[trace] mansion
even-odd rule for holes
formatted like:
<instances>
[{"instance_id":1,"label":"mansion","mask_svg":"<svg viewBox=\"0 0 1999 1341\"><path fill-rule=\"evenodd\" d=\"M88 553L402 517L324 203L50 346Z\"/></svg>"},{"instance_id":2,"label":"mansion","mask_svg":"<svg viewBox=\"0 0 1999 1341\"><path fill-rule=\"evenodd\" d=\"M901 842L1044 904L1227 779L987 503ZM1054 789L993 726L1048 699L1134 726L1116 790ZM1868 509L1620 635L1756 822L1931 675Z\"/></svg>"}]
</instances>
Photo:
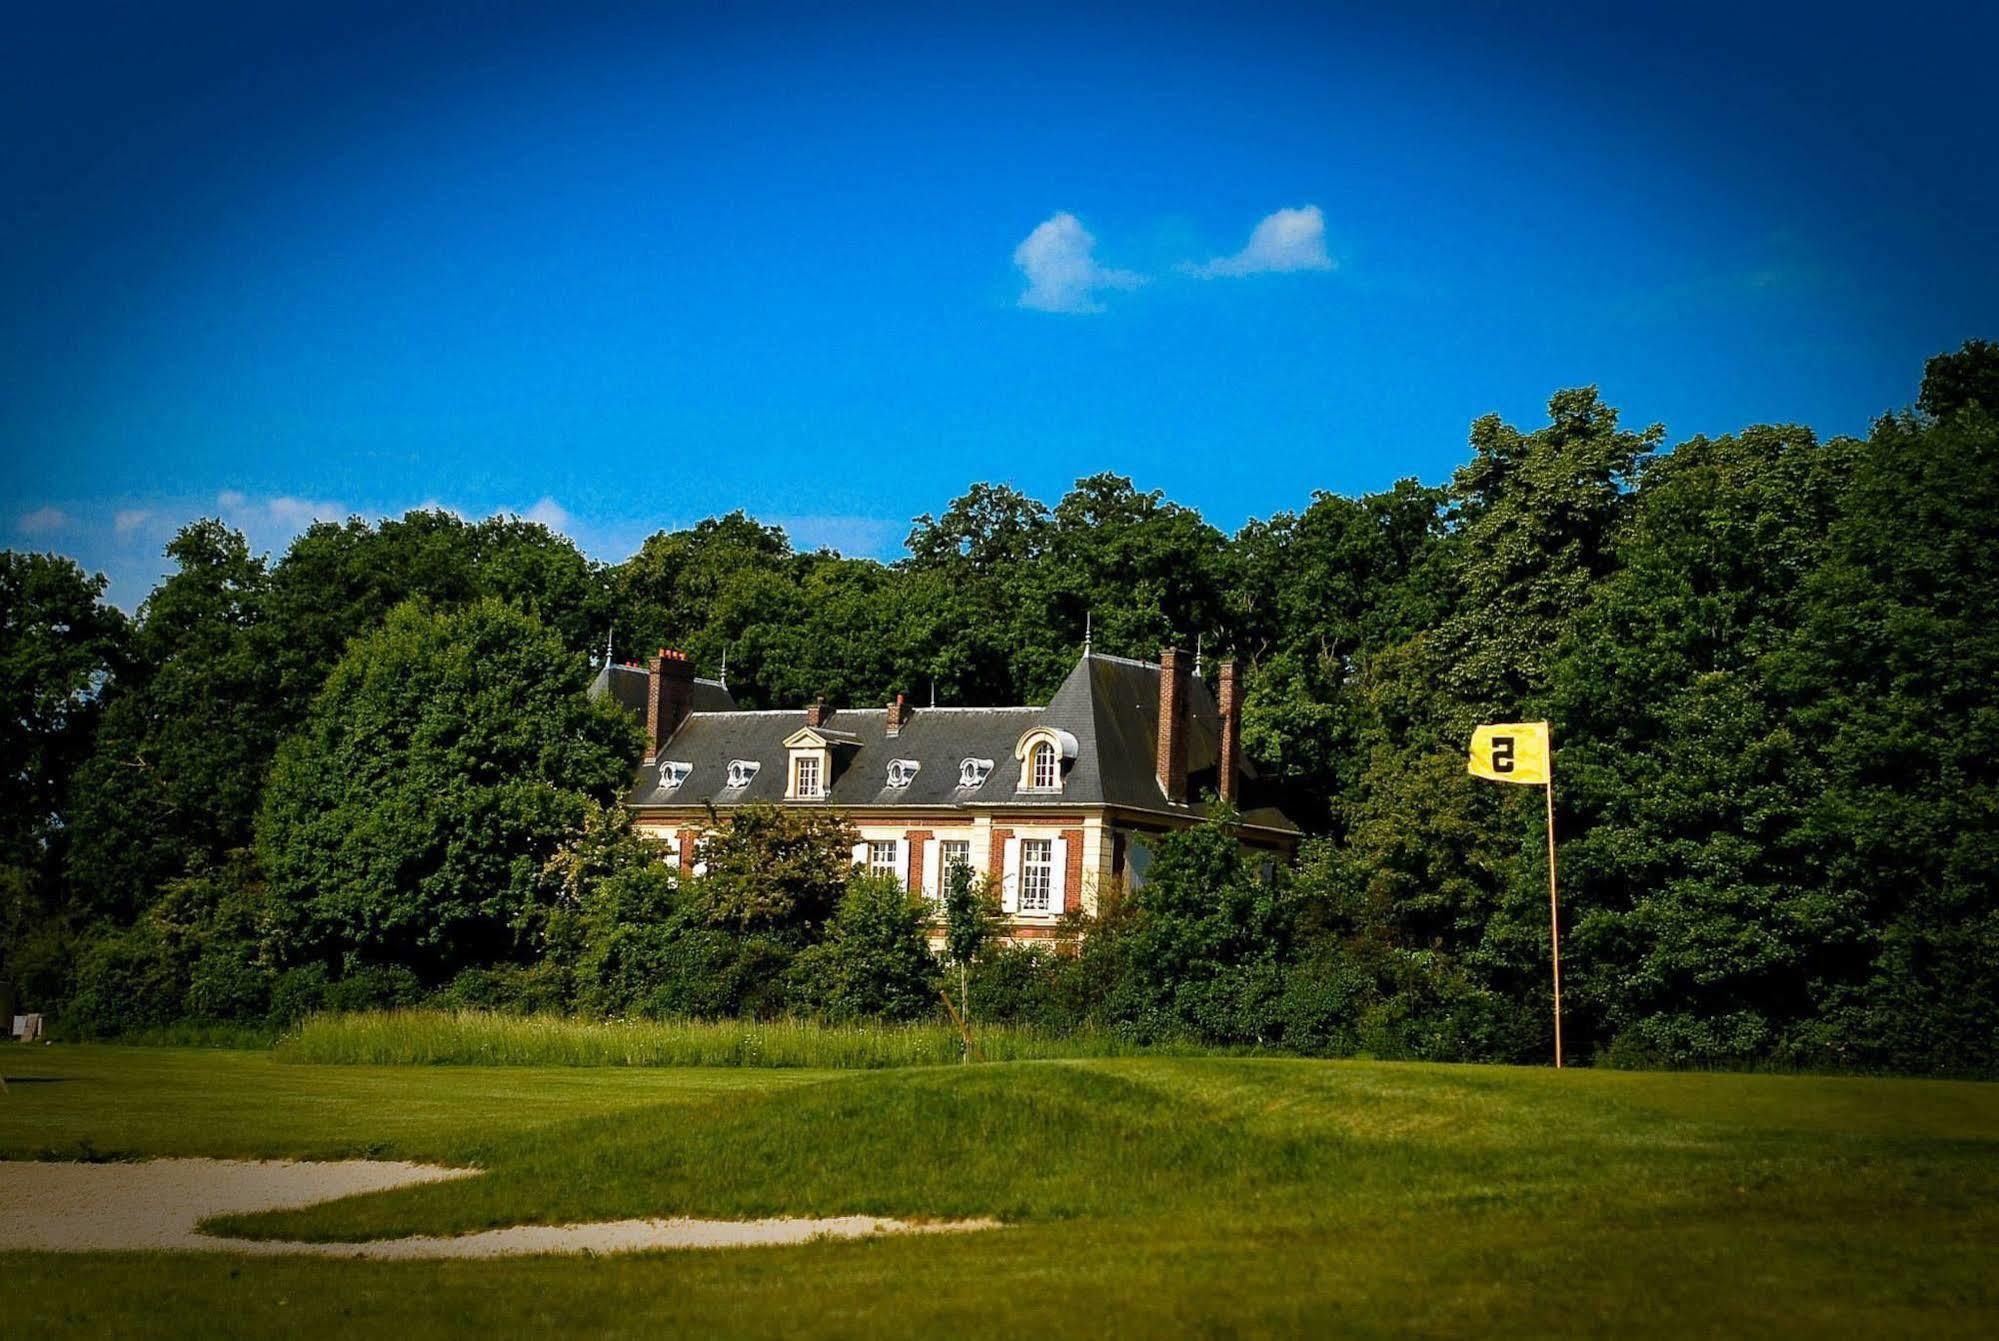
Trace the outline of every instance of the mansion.
<instances>
[{"instance_id":1,"label":"mansion","mask_svg":"<svg viewBox=\"0 0 1999 1341\"><path fill-rule=\"evenodd\" d=\"M884 707L739 710L723 683L700 678L685 655L665 649L647 666L606 664L592 685L645 719L648 750L626 799L640 831L664 842L685 873L698 875L700 837L734 808L758 802L836 810L858 830L853 861L938 901L944 870L957 863L998 881L1007 934L1016 940L1047 936L1070 910L1095 913L1101 890L1142 883L1150 856L1147 839L1203 820L1210 794L1239 811L1244 846L1282 858L1294 850L1301 832L1284 814L1258 800L1256 775L1240 752L1241 689L1235 662L1220 663L1212 690L1182 651L1164 649L1157 664L1085 652L1046 706L915 708L899 695Z\"/></svg>"}]
</instances>

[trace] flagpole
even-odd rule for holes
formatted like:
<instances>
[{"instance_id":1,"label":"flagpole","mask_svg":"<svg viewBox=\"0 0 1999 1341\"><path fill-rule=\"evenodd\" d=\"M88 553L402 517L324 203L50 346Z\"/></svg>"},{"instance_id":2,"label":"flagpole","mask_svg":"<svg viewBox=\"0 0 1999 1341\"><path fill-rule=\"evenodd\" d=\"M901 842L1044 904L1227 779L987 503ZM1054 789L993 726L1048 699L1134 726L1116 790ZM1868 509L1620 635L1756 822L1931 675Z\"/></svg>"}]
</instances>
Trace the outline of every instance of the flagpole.
<instances>
[{"instance_id":1,"label":"flagpole","mask_svg":"<svg viewBox=\"0 0 1999 1341\"><path fill-rule=\"evenodd\" d=\"M1556 1069L1563 1069L1561 991L1561 976L1557 892L1555 824L1552 781L1552 750L1550 750L1547 778L1545 789L1547 812L1548 869L1550 898L1551 940L1553 963L1554 1056Z\"/></svg>"}]
</instances>

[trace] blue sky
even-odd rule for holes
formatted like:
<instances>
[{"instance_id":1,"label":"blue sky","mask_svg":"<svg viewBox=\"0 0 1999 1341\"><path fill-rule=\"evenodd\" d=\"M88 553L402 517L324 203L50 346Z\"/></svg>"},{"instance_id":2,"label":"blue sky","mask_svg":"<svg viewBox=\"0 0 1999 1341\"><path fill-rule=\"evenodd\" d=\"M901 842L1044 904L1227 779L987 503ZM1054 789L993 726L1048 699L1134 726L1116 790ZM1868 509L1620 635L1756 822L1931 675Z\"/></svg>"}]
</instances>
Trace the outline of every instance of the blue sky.
<instances>
[{"instance_id":1,"label":"blue sky","mask_svg":"<svg viewBox=\"0 0 1999 1341\"><path fill-rule=\"evenodd\" d=\"M1224 529L1310 498L1447 475L1479 413L1534 424L1553 389L1596 382L1632 423L1664 422L1673 438L1776 420L1850 433L1912 398L1925 356L1999 330L1999 138L1985 93L1999 22L1974 7L1617 6L1614 13L1463 6L1042 8L941 16L936 6L424 7L357 5L34 6L11 17L0 88L0 543L75 554L134 604L160 570L159 546L187 518L220 513L275 548L313 516L376 515L426 503L547 518L600 557L621 558L649 531L739 507L787 525L798 542L893 558L913 514L938 510L973 480L1007 480L1051 502L1078 476L1109 468L1196 507Z\"/></svg>"}]
</instances>

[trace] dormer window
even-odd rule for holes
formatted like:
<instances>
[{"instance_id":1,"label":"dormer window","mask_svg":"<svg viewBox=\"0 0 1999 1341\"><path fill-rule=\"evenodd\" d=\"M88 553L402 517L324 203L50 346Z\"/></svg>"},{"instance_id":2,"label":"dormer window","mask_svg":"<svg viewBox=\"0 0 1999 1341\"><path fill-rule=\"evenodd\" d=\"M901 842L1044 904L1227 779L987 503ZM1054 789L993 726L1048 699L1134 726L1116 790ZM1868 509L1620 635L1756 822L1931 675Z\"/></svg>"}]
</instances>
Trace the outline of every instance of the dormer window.
<instances>
[{"instance_id":1,"label":"dormer window","mask_svg":"<svg viewBox=\"0 0 1999 1341\"><path fill-rule=\"evenodd\" d=\"M737 789L746 786L753 780L760 768L760 763L756 761L736 759L730 762L727 775L727 786L731 789Z\"/></svg>"},{"instance_id":2,"label":"dormer window","mask_svg":"<svg viewBox=\"0 0 1999 1341\"><path fill-rule=\"evenodd\" d=\"M1052 790L1059 785L1059 766L1056 748L1052 742L1040 742L1030 752L1029 770L1031 787L1036 790Z\"/></svg>"},{"instance_id":3,"label":"dormer window","mask_svg":"<svg viewBox=\"0 0 1999 1341\"><path fill-rule=\"evenodd\" d=\"M904 759L897 759L890 762L887 773L887 786L896 789L907 787L914 779L920 768L919 761Z\"/></svg>"},{"instance_id":4,"label":"dormer window","mask_svg":"<svg viewBox=\"0 0 1999 1341\"><path fill-rule=\"evenodd\" d=\"M819 754L801 753L793 757L793 781L792 796L796 799L821 799L824 794L822 758Z\"/></svg>"},{"instance_id":5,"label":"dormer window","mask_svg":"<svg viewBox=\"0 0 1999 1341\"><path fill-rule=\"evenodd\" d=\"M994 763L989 759L968 758L961 760L959 787L963 789L970 789L982 786L993 769Z\"/></svg>"},{"instance_id":6,"label":"dormer window","mask_svg":"<svg viewBox=\"0 0 1999 1341\"><path fill-rule=\"evenodd\" d=\"M659 774L661 789L668 792L677 790L692 772L692 763L673 761L663 761L659 766Z\"/></svg>"},{"instance_id":7,"label":"dormer window","mask_svg":"<svg viewBox=\"0 0 1999 1341\"><path fill-rule=\"evenodd\" d=\"M1063 787L1064 763L1077 757L1078 744L1074 735L1064 730L1043 725L1031 728L1022 735L1016 746L1015 755L1022 765L1018 786L1020 792L1043 793L1059 793Z\"/></svg>"}]
</instances>

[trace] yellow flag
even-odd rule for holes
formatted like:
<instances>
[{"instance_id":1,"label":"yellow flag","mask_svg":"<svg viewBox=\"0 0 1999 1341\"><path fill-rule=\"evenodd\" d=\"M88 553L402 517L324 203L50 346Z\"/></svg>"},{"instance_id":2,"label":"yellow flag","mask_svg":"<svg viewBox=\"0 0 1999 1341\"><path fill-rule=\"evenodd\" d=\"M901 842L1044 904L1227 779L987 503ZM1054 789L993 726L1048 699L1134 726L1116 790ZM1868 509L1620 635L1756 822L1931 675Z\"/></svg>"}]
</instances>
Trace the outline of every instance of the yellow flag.
<instances>
[{"instance_id":1,"label":"yellow flag","mask_svg":"<svg viewBox=\"0 0 1999 1341\"><path fill-rule=\"evenodd\" d=\"M1470 748L1468 771L1477 776L1504 783L1545 784L1551 779L1549 728L1546 722L1481 725L1475 729Z\"/></svg>"}]
</instances>

